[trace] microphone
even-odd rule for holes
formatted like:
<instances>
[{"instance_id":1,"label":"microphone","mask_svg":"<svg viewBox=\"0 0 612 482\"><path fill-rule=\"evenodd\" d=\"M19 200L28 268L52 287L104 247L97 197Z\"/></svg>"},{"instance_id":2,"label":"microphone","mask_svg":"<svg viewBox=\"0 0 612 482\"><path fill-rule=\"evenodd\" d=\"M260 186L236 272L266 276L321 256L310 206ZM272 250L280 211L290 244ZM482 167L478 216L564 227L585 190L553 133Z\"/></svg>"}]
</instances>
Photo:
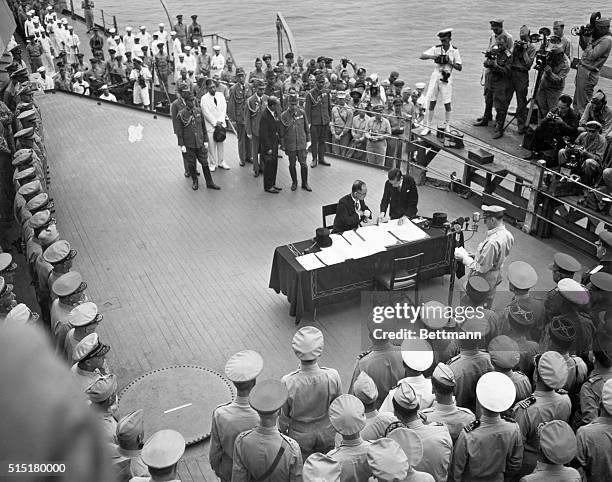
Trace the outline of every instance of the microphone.
<instances>
[{"instance_id":1,"label":"microphone","mask_svg":"<svg viewBox=\"0 0 612 482\"><path fill-rule=\"evenodd\" d=\"M463 226L469 223L471 218L469 217L459 217L451 223L454 231L461 231Z\"/></svg>"}]
</instances>

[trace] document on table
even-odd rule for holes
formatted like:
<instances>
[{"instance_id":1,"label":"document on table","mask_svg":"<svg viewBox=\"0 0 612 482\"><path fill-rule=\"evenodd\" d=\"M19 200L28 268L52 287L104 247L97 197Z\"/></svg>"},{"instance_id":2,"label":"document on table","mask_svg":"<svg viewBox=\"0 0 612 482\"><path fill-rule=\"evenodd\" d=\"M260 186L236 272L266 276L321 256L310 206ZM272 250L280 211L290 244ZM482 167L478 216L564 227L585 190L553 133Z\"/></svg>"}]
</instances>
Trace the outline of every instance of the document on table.
<instances>
[{"instance_id":1,"label":"document on table","mask_svg":"<svg viewBox=\"0 0 612 482\"><path fill-rule=\"evenodd\" d=\"M320 259L315 256L315 253L308 253L310 254L303 255L295 258L301 265L305 270L309 271L325 267L324 263L320 261Z\"/></svg>"},{"instance_id":2,"label":"document on table","mask_svg":"<svg viewBox=\"0 0 612 482\"><path fill-rule=\"evenodd\" d=\"M359 228L357 232L361 237L365 239L366 243L371 244L379 248L381 247L384 248L397 244L398 240L391 235L387 229L383 226L377 226L368 226Z\"/></svg>"},{"instance_id":3,"label":"document on table","mask_svg":"<svg viewBox=\"0 0 612 482\"><path fill-rule=\"evenodd\" d=\"M394 235L398 238L406 242L410 242L430 237L429 235L415 225L409 220L404 220L403 225L398 225L396 220L392 220L387 223L385 223L386 227L385 229Z\"/></svg>"}]
</instances>

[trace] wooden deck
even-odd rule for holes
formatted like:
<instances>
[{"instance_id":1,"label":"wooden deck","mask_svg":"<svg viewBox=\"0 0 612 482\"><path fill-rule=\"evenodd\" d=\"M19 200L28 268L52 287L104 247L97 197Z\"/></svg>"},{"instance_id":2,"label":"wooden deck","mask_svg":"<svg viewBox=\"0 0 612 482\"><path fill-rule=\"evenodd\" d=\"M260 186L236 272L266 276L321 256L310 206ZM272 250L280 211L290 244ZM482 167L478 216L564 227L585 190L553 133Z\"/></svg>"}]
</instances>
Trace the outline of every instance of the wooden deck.
<instances>
[{"instance_id":1,"label":"wooden deck","mask_svg":"<svg viewBox=\"0 0 612 482\"><path fill-rule=\"evenodd\" d=\"M99 330L102 340L111 344L110 364L122 387L136 377L152 369L179 363L199 364L222 372L226 360L233 352L247 348L258 350L266 360L262 378L281 376L298 366L290 345L295 328L286 299L267 288L274 247L310 237L321 222L321 205L336 201L349 190L354 178L368 182L368 203L376 215L387 172L366 165L332 159L332 167L321 166L310 170L311 194L301 190L291 192L286 158L279 160L278 185L285 189L276 196L264 192L261 177L254 180L250 167L238 167L235 137L229 136L225 146L225 159L233 169L212 174L222 191L191 190L191 182L184 178L180 153L168 118L113 105L98 105L95 101L58 92L37 96L45 125L46 143L52 177L51 196L55 198L59 232L78 252L73 269L80 271L88 284L88 296L99 305L105 316ZM321 364L337 368L345 384L349 382L355 357L361 350L358 302L330 306L318 311L316 325L324 331L326 344ZM550 289L553 284L545 269L559 245L544 243L511 227L517 242L509 260L523 259L533 264L540 275L539 289ZM443 210L452 218L469 215L475 207L455 194L423 186L420 192L419 213L426 215ZM207 458L206 442L189 449L180 467L181 480L212 480ZM448 283L447 277L428 282L422 291L424 299L446 300ZM143 125L143 141L134 143L128 142L128 127ZM568 247L561 247L588 265L591 261ZM482 238L481 232L467 243L472 250Z\"/></svg>"}]
</instances>

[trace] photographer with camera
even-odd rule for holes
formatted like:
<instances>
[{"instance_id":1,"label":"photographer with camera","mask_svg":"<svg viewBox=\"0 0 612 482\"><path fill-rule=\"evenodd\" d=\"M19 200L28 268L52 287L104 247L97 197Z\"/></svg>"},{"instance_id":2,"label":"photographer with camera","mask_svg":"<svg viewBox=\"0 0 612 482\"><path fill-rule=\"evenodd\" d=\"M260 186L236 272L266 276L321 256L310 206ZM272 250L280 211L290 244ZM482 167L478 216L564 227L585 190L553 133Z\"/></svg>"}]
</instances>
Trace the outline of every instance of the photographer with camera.
<instances>
[{"instance_id":1,"label":"photographer with camera","mask_svg":"<svg viewBox=\"0 0 612 482\"><path fill-rule=\"evenodd\" d=\"M586 125L589 121L594 120L598 122L602 125L602 135L607 138L608 143L612 142L612 108L607 105L607 96L602 90L598 90L593 96L588 104L587 104L579 123L579 132L584 132L586 129Z\"/></svg>"},{"instance_id":2,"label":"photographer with camera","mask_svg":"<svg viewBox=\"0 0 612 482\"><path fill-rule=\"evenodd\" d=\"M572 174L580 174L581 182L587 185L594 187L598 177L602 172L602 162L606 147L606 139L601 133L601 124L596 121L591 121L586 124L586 131L579 135L574 143L559 151L559 165L562 167L568 164L574 164L571 166Z\"/></svg>"},{"instance_id":3,"label":"photographer with camera","mask_svg":"<svg viewBox=\"0 0 612 482\"><path fill-rule=\"evenodd\" d=\"M508 96L508 103L512 101L512 96L515 92L517 101L516 116L519 134L524 134L526 130L527 108L527 99L529 84L529 70L530 70L536 55L536 48L530 41L530 30L525 24L520 28L519 39L514 44L511 68L511 90Z\"/></svg>"},{"instance_id":4,"label":"photographer with camera","mask_svg":"<svg viewBox=\"0 0 612 482\"><path fill-rule=\"evenodd\" d=\"M564 28L565 26L563 20L555 20L553 23L553 30L552 32L554 36L559 38L563 46L563 50L565 54L570 60L573 58L572 53L572 46L570 41L564 34Z\"/></svg>"},{"instance_id":5,"label":"photographer with camera","mask_svg":"<svg viewBox=\"0 0 612 482\"><path fill-rule=\"evenodd\" d=\"M602 18L598 11L591 15L590 24L586 26L583 26L572 32L579 36L579 45L584 50L577 69L575 81L574 107L581 115L592 96L595 88L599 80L599 70L605 63L612 49L612 35L610 31L610 18Z\"/></svg>"},{"instance_id":6,"label":"photographer with camera","mask_svg":"<svg viewBox=\"0 0 612 482\"><path fill-rule=\"evenodd\" d=\"M427 135L430 131L430 125L433 119L435 106L438 98L441 97L445 108L445 126L448 131L451 116L452 80L452 70L462 71L462 62L458 49L451 45L452 28L447 28L436 33L441 43L429 49L421 54L420 60L434 60L435 67L430 79L427 95L428 107L424 129L420 134Z\"/></svg>"},{"instance_id":7,"label":"photographer with camera","mask_svg":"<svg viewBox=\"0 0 612 482\"><path fill-rule=\"evenodd\" d=\"M511 87L511 69L512 53L502 44L495 44L485 55L484 67L489 70L486 79L485 90L490 91L492 98L492 107L496 110L495 127L495 133L492 139L497 139L503 137L505 120L507 113L508 97Z\"/></svg>"},{"instance_id":8,"label":"photographer with camera","mask_svg":"<svg viewBox=\"0 0 612 482\"><path fill-rule=\"evenodd\" d=\"M542 79L536 96L536 100L542 117L546 116L551 109L556 106L559 98L563 92L565 85L565 80L570 70L570 61L563 51L563 45L558 38L553 36L550 40L549 49L544 51L541 50L536 53L536 63L535 68L543 71Z\"/></svg>"}]
</instances>

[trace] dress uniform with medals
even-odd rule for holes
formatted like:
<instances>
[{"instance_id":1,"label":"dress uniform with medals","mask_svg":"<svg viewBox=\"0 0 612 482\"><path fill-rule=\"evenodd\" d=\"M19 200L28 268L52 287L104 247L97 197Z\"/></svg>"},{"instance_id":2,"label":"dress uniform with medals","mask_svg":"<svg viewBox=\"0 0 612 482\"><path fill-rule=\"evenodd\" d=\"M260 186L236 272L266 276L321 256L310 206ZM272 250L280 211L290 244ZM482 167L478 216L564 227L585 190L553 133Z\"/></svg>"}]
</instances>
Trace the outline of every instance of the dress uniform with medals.
<instances>
[{"instance_id":1,"label":"dress uniform with medals","mask_svg":"<svg viewBox=\"0 0 612 482\"><path fill-rule=\"evenodd\" d=\"M209 458L211 467L217 476L224 482L230 482L232 475L232 459L235 439L240 433L253 428L257 426L259 419L257 412L249 405L248 395L257 378L263 369L263 359L258 353L252 350L243 350L230 357L225 367L225 373L227 378L236 385L239 392L235 400L219 406L213 411L212 418ZM245 385L249 387L244 389Z\"/></svg>"},{"instance_id":2,"label":"dress uniform with medals","mask_svg":"<svg viewBox=\"0 0 612 482\"><path fill-rule=\"evenodd\" d=\"M302 458L300 448L297 442L291 438L280 433L276 425L279 410L286 404L289 394L284 384L280 381L269 379L258 383L251 392L249 400L250 406L259 413L260 421L257 427L239 434L235 441L233 459L232 482L248 482L254 480L265 480L269 482L297 482L302 480Z\"/></svg>"},{"instance_id":3,"label":"dress uniform with medals","mask_svg":"<svg viewBox=\"0 0 612 482\"><path fill-rule=\"evenodd\" d=\"M567 378L567 365L562 355L557 352L549 351L540 356L536 368L536 388L533 395L515 405L513 413L522 433L524 448L524 454L520 475L530 474L534 469L537 461L539 442L537 427L542 423L554 420L560 420L568 422L571 412L571 402L567 393L561 389L565 385Z\"/></svg>"},{"instance_id":4,"label":"dress uniform with medals","mask_svg":"<svg viewBox=\"0 0 612 482\"><path fill-rule=\"evenodd\" d=\"M540 452L544 460L538 460L536 467L534 472L521 478L519 482L547 482L553 480L557 482L580 482L582 479L579 473L576 469L563 466L573 460L577 452L577 445L576 436L569 425L565 422L560 420L554 420L541 425L538 429L540 444Z\"/></svg>"},{"instance_id":5,"label":"dress uniform with medals","mask_svg":"<svg viewBox=\"0 0 612 482\"><path fill-rule=\"evenodd\" d=\"M300 361L300 368L282 377L282 382L288 391L288 398L281 411L279 422L279 429L298 442L305 457L316 451L326 451L334 446L334 430L329 420L328 411L331 404L336 398L342 394L342 386L340 377L337 371L332 368L320 367L317 362L323 351L324 342L322 332L317 328L310 326L305 326L296 332L292 341L292 349Z\"/></svg>"},{"instance_id":6,"label":"dress uniform with medals","mask_svg":"<svg viewBox=\"0 0 612 482\"><path fill-rule=\"evenodd\" d=\"M597 243L597 257L600 263L584 272L581 283L585 285L589 282L590 275L599 272L604 272L612 275L612 232L603 229L599 234L599 239Z\"/></svg>"},{"instance_id":7,"label":"dress uniform with medals","mask_svg":"<svg viewBox=\"0 0 612 482\"><path fill-rule=\"evenodd\" d=\"M302 478L303 482L340 482L341 480L342 467L340 463L329 456L318 452L311 454L304 463L303 467Z\"/></svg>"},{"instance_id":8,"label":"dress uniform with medals","mask_svg":"<svg viewBox=\"0 0 612 482\"><path fill-rule=\"evenodd\" d=\"M470 256L464 248L456 248L455 257L461 261L470 271L469 276L482 276L489 284L491 289L487 298L487 307L490 307L493 301L497 285L501 283L502 277L501 271L503 264L511 249L514 243L514 237L506 228L503 222L504 208L496 205L488 206L483 204L482 208L484 221L488 228L486 239L478 245L477 251L474 256Z\"/></svg>"},{"instance_id":9,"label":"dress uniform with medals","mask_svg":"<svg viewBox=\"0 0 612 482\"><path fill-rule=\"evenodd\" d=\"M484 374L478 381L476 392L479 404L483 407L484 412L481 418L464 427L454 447L452 467L449 480L457 482L465 480L479 480L491 482L504 482L504 476L510 476L520 469L523 456L523 447L520 429L514 420L499 415L511 407L516 395L515 386L507 376L501 373L492 372Z\"/></svg>"},{"instance_id":10,"label":"dress uniform with medals","mask_svg":"<svg viewBox=\"0 0 612 482\"><path fill-rule=\"evenodd\" d=\"M142 460L147 466L151 475L150 477L143 477L137 476L130 479L130 482L153 482L157 481L180 482L177 476L177 465L185 451L186 443L184 438L179 432L169 429L164 429L153 434L146 442L143 447L141 454Z\"/></svg>"},{"instance_id":11,"label":"dress uniform with medals","mask_svg":"<svg viewBox=\"0 0 612 482\"><path fill-rule=\"evenodd\" d=\"M592 420L589 424L579 428L577 432L577 458L586 476L586 480L590 482L612 480L612 379L608 379L603 385L601 395L601 404L602 408L598 417Z\"/></svg>"},{"instance_id":12,"label":"dress uniform with medals","mask_svg":"<svg viewBox=\"0 0 612 482\"><path fill-rule=\"evenodd\" d=\"M439 363L436 367L432 375L432 381L435 400L432 407L421 410L421 414L426 418L426 423L438 422L443 424L448 428L453 444L457 439L459 434L465 425L467 425L475 420L475 415L469 409L457 406L452 395L455 387L455 377L451 368L447 364Z\"/></svg>"},{"instance_id":13,"label":"dress uniform with medals","mask_svg":"<svg viewBox=\"0 0 612 482\"><path fill-rule=\"evenodd\" d=\"M329 417L333 427L342 437L342 441L338 447L330 451L327 455L341 464L342 470L341 480L348 480L356 482L367 482L372 474L367 462L367 452L370 442L365 441L361 438L360 433L366 425L365 409L363 404L355 395L345 394L335 399L329 407Z\"/></svg>"},{"instance_id":14,"label":"dress uniform with medals","mask_svg":"<svg viewBox=\"0 0 612 482\"><path fill-rule=\"evenodd\" d=\"M236 81L233 86L229 89L229 97L227 105L227 114L230 120L233 122L236 129L237 137L239 160L240 166L244 166L246 161L251 158L251 154L249 150L249 146L248 139L246 134L245 117L246 104L248 96L248 91L245 85L245 73L244 69L239 67L236 71Z\"/></svg>"}]
</instances>

